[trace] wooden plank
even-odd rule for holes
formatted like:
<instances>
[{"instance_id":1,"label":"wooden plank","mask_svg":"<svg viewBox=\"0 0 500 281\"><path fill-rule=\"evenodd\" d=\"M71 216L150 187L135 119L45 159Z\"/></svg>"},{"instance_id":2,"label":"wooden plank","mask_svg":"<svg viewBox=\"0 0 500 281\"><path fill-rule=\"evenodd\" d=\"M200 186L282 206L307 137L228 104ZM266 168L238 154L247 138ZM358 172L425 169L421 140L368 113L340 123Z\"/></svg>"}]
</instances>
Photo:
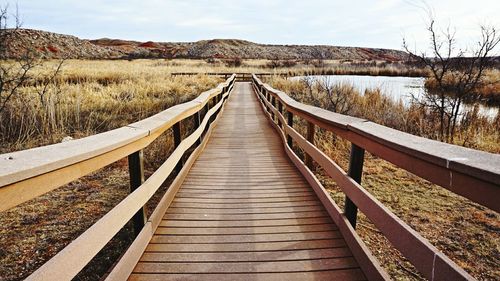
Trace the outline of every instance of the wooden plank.
<instances>
[{"instance_id":1,"label":"wooden plank","mask_svg":"<svg viewBox=\"0 0 500 281\"><path fill-rule=\"evenodd\" d=\"M296 191L300 190L304 191L310 190L310 187L307 187L300 184L298 185L286 185L278 186L256 185L249 185L245 186L241 185L231 185L227 184L223 185L206 185L204 186L200 185L184 184L183 187L183 192L187 192L199 190L212 191L248 191L246 190L253 191L266 191L273 192L281 190L287 191L296 190Z\"/></svg>"},{"instance_id":2,"label":"wooden plank","mask_svg":"<svg viewBox=\"0 0 500 281\"><path fill-rule=\"evenodd\" d=\"M330 258L351 257L352 255L348 248L329 248L325 249L309 249L303 250L281 251L241 252L209 253L144 253L140 261L145 262L166 262L170 263L175 262L181 263L192 262L250 262L256 261L263 262L303 260L309 260Z\"/></svg>"},{"instance_id":3,"label":"wooden plank","mask_svg":"<svg viewBox=\"0 0 500 281\"><path fill-rule=\"evenodd\" d=\"M309 218L322 217L328 214L324 211L314 211L310 212L305 212L283 213L252 214L200 214L171 214L167 213L164 217L164 219L169 220L229 220L233 221L244 220L259 220L282 219L305 218Z\"/></svg>"},{"instance_id":4,"label":"wooden plank","mask_svg":"<svg viewBox=\"0 0 500 281\"><path fill-rule=\"evenodd\" d=\"M289 187L307 187L306 183L300 182L285 182L287 183L279 182L266 182L265 184L261 183L253 183L239 182L235 183L229 182L224 183L222 182L216 182L190 181L183 184L187 187L194 186L211 188L209 187L227 187L230 189L236 187L246 188L257 187L263 188L266 187L272 188Z\"/></svg>"},{"instance_id":5,"label":"wooden plank","mask_svg":"<svg viewBox=\"0 0 500 281\"><path fill-rule=\"evenodd\" d=\"M312 211L323 211L325 207L321 206L306 206L302 207L297 207L281 208L283 207L275 208L259 208L229 209L225 208L221 209L213 208L177 208L173 207L169 208L168 213L171 214L257 214L280 213L286 213Z\"/></svg>"},{"instance_id":6,"label":"wooden plank","mask_svg":"<svg viewBox=\"0 0 500 281\"><path fill-rule=\"evenodd\" d=\"M271 203L294 202L301 202L306 201L317 200L317 197L313 196L301 196L299 197L293 197L271 198L259 198L235 199L225 198L221 199L199 198L175 198L176 202L188 202L195 203L193 202L206 203L213 203L228 204L232 204L241 202L242 204L251 203L267 203L265 202Z\"/></svg>"},{"instance_id":7,"label":"wooden plank","mask_svg":"<svg viewBox=\"0 0 500 281\"><path fill-rule=\"evenodd\" d=\"M241 235L197 235L154 235L151 240L151 243L195 243L239 243L270 242L291 241L319 240L341 238L341 234L337 231L324 231L320 232L313 232L269 234Z\"/></svg>"},{"instance_id":8,"label":"wooden plank","mask_svg":"<svg viewBox=\"0 0 500 281\"><path fill-rule=\"evenodd\" d=\"M349 257L337 258L310 260L263 262L241 262L229 263L221 262L211 263L207 262L197 263L165 263L139 262L133 272L136 273L243 273L262 272L266 273L273 272L296 272L330 270L356 268L357 264L353 258Z\"/></svg>"},{"instance_id":9,"label":"wooden plank","mask_svg":"<svg viewBox=\"0 0 500 281\"><path fill-rule=\"evenodd\" d=\"M288 226L266 226L234 227L196 227L198 228L190 227L185 228L183 227L164 227L160 226L155 233L159 235L222 235L245 234L260 234L283 233L300 233L306 231L311 232L335 230L339 229L333 224L312 224L310 225Z\"/></svg>"},{"instance_id":10,"label":"wooden plank","mask_svg":"<svg viewBox=\"0 0 500 281\"><path fill-rule=\"evenodd\" d=\"M159 226L168 227L246 227L253 226L257 227L262 226L269 226L292 225L301 225L322 224L326 224L331 223L331 219L327 217L320 217L318 218L303 218L289 219L267 220L262 220L254 221L256 220L244 221L245 220L237 221L197 221L194 225L193 221L185 220L162 220Z\"/></svg>"},{"instance_id":11,"label":"wooden plank","mask_svg":"<svg viewBox=\"0 0 500 281\"><path fill-rule=\"evenodd\" d=\"M187 281L192 280L196 281L200 280L211 281L235 281L239 280L270 281L281 281L285 280L290 281L306 281L329 280L366 280L366 278L359 269L346 269L342 270L332 270L312 272L306 273L302 272L290 273L243 273L221 274L173 274L168 276L169 280L180 280ZM161 281L165 280L165 275L161 274L132 274L129 280L134 281Z\"/></svg>"},{"instance_id":12,"label":"wooden plank","mask_svg":"<svg viewBox=\"0 0 500 281\"><path fill-rule=\"evenodd\" d=\"M291 202L272 203L211 203L179 202L175 200L171 206L174 207L183 207L188 208L192 207L197 208L195 207L204 208L216 208L220 209L225 208L231 209L232 208L269 208L290 207L313 206L322 206L316 200Z\"/></svg>"},{"instance_id":13,"label":"wooden plank","mask_svg":"<svg viewBox=\"0 0 500 281\"><path fill-rule=\"evenodd\" d=\"M329 249L333 248L346 247L345 239L340 238L336 239L323 239L299 241L256 242L250 243L242 243L206 244L200 243L178 244L149 244L147 247L145 252L170 252L174 253L189 252L197 253L212 252L251 252L287 250L293 251L294 250L323 249Z\"/></svg>"},{"instance_id":14,"label":"wooden plank","mask_svg":"<svg viewBox=\"0 0 500 281\"><path fill-rule=\"evenodd\" d=\"M214 193L210 192L198 193L187 193L179 192L176 198L193 198L216 199L259 199L266 198L264 199L281 198L306 197L314 195L313 191L302 191L298 192L291 192L289 193L285 192L281 192L266 194L256 193L258 194L250 193L245 194L223 193Z\"/></svg>"}]
</instances>

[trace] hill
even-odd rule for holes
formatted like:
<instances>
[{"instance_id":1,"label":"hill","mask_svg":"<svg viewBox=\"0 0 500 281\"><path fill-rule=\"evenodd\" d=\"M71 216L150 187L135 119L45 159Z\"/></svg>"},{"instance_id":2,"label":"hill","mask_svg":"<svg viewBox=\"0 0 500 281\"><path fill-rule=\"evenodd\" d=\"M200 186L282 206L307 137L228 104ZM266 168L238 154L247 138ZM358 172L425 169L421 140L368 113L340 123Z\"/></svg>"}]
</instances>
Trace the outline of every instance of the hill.
<instances>
[{"instance_id":1,"label":"hill","mask_svg":"<svg viewBox=\"0 0 500 281\"><path fill-rule=\"evenodd\" d=\"M143 42L104 38L95 40L80 39L74 36L29 29L11 30L7 40L9 48L8 57L13 58L21 56L28 50L34 51L44 58L72 58L95 59L130 58L220 58L269 59L340 59L363 60L376 60L399 61L407 58L407 54L401 51L388 49L349 47L318 45L311 46L305 45L270 45L254 43L249 41L233 39L223 39L203 40L195 42Z\"/></svg>"}]
</instances>

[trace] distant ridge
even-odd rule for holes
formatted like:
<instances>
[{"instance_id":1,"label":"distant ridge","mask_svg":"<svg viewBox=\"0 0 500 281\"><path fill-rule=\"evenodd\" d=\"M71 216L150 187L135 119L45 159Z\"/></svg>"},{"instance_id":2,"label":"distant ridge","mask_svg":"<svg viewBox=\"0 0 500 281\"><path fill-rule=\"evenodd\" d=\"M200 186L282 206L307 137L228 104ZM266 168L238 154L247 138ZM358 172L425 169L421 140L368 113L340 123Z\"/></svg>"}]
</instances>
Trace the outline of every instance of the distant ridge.
<instances>
[{"instance_id":1,"label":"distant ridge","mask_svg":"<svg viewBox=\"0 0 500 281\"><path fill-rule=\"evenodd\" d=\"M393 61L399 61L407 59L407 53L397 50L373 48L347 47L316 45L273 45L259 44L244 40L234 39L223 39L203 40L195 42L178 43L172 42L143 42L104 38L93 40L82 39L72 36L37 30L26 29L10 30L12 37L17 39L9 41L9 57L13 58L21 56L28 50L36 51L42 58L64 58L101 59L126 58L199 58L203 59L214 58L227 59L231 58L254 59L277 59L281 60L294 59L308 60L316 59L378 60Z\"/></svg>"}]
</instances>

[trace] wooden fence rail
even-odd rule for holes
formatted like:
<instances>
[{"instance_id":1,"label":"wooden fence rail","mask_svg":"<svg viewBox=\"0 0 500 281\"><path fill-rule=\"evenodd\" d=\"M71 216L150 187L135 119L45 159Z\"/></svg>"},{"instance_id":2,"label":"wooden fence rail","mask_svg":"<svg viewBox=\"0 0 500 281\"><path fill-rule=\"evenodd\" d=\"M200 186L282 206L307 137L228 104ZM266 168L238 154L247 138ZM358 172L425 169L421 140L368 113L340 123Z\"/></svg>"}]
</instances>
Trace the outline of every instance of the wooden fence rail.
<instances>
[{"instance_id":1,"label":"wooden fence rail","mask_svg":"<svg viewBox=\"0 0 500 281\"><path fill-rule=\"evenodd\" d=\"M233 87L237 76L233 75L217 87L201 94L195 100L174 106L153 116L121 128L85 138L68 142L32 149L0 155L0 211L4 211L59 187L128 156L130 176L131 193L122 201L81 235L26 279L29 280L71 280L111 239L129 220L134 219L136 235L147 232L153 225L159 223L164 212L155 210L147 221L142 210L144 206L175 168L182 169L183 155L195 144L199 144L196 152L207 139L207 135L213 127L211 123L217 118ZM169 158L144 182L142 150L172 126L174 129L175 149ZM196 127L194 132L182 140L179 133L181 121L194 115ZM204 111L204 118L200 118L200 111Z\"/></svg>"},{"instance_id":2,"label":"wooden fence rail","mask_svg":"<svg viewBox=\"0 0 500 281\"><path fill-rule=\"evenodd\" d=\"M432 245L417 232L407 225L360 185L364 154L365 150L404 169L493 210L500 212L500 155L483 152L447 144L411 135L361 119L335 113L319 108L302 104L264 83L255 74L252 78L252 84L271 120L281 136L287 153L312 186L319 186L324 189L307 166L314 160L333 179L346 195L346 210L342 213L337 213L338 207L332 208L331 215L337 224L341 224L343 219L347 219L355 227L357 208L365 214L400 252L429 280L473 280L472 277ZM348 174L326 155L314 145L314 125L330 131L352 143L351 158ZM307 137L303 136L293 128L293 117L299 117L308 121ZM306 155L304 161L300 160L291 147L295 144L299 146ZM326 201L331 199L323 196L324 192L317 192L319 197Z\"/></svg>"}]
</instances>

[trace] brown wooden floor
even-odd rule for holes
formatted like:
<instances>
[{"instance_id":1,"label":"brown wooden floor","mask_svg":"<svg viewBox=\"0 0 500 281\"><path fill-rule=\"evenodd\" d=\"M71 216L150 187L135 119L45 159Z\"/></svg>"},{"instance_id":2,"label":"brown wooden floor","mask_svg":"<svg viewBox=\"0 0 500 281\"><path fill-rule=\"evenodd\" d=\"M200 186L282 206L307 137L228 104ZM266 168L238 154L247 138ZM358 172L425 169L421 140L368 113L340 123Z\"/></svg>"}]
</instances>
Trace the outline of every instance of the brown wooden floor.
<instances>
[{"instance_id":1,"label":"brown wooden floor","mask_svg":"<svg viewBox=\"0 0 500 281\"><path fill-rule=\"evenodd\" d=\"M129 280L350 280L365 280L364 276L341 235L312 190L284 153L280 139L266 119L249 83L238 83L206 148L194 165L147 248Z\"/></svg>"}]
</instances>

